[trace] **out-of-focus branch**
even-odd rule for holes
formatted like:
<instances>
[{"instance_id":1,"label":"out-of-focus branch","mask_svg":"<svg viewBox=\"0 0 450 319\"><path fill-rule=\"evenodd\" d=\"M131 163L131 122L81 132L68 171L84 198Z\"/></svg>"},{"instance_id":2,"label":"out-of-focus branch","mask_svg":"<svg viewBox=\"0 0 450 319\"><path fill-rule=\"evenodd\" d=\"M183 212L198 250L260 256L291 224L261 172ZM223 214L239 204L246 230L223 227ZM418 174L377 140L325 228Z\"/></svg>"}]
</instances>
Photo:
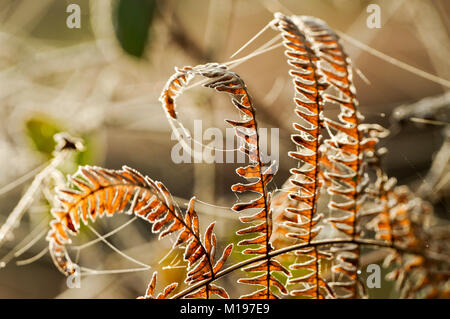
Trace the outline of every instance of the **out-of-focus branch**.
<instances>
[{"instance_id":1,"label":"out-of-focus branch","mask_svg":"<svg viewBox=\"0 0 450 319\"><path fill-rule=\"evenodd\" d=\"M442 198L448 198L450 191L450 125L447 123L450 123L450 90L439 95L424 98L414 103L401 105L395 108L392 118L395 125L403 125L412 122L419 126L434 125L443 126L444 141L441 147L434 157L430 169L418 190L418 195L423 198L433 203L439 202Z\"/></svg>"},{"instance_id":2,"label":"out-of-focus branch","mask_svg":"<svg viewBox=\"0 0 450 319\"><path fill-rule=\"evenodd\" d=\"M450 195L450 126L447 126L444 132L445 136L445 140L442 146L434 157L431 167L424 181L418 190L418 195L434 203L443 198L448 198Z\"/></svg>"}]
</instances>

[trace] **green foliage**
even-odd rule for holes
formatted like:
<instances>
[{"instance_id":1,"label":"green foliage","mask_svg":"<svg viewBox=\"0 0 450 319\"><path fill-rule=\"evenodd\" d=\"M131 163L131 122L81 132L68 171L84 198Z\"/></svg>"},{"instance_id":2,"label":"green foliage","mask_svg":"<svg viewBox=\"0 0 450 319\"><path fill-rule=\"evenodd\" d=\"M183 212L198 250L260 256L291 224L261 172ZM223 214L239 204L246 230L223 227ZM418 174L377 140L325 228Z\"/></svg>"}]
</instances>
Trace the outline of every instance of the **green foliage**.
<instances>
[{"instance_id":1,"label":"green foliage","mask_svg":"<svg viewBox=\"0 0 450 319\"><path fill-rule=\"evenodd\" d=\"M50 158L55 147L55 142L53 138L54 135L64 130L63 129L60 124L53 120L42 116L38 116L29 119L25 124L26 130L26 134L30 139L32 145L36 150Z\"/></svg>"},{"instance_id":2,"label":"green foliage","mask_svg":"<svg viewBox=\"0 0 450 319\"><path fill-rule=\"evenodd\" d=\"M149 32L155 15L156 7L156 0L119 0L113 12L113 17L116 35L123 50L129 54L136 57L141 58L143 55L149 39Z\"/></svg>"},{"instance_id":3,"label":"green foliage","mask_svg":"<svg viewBox=\"0 0 450 319\"><path fill-rule=\"evenodd\" d=\"M42 115L37 115L32 117L25 122L26 136L30 139L31 147L49 159L51 158L55 145L54 135L61 132L66 131L66 129L64 125L53 119ZM98 155L96 149L97 139L95 134L86 134L81 136L84 141L85 149L83 152L77 152L73 158L73 162L76 166L81 165L93 164Z\"/></svg>"}]
</instances>

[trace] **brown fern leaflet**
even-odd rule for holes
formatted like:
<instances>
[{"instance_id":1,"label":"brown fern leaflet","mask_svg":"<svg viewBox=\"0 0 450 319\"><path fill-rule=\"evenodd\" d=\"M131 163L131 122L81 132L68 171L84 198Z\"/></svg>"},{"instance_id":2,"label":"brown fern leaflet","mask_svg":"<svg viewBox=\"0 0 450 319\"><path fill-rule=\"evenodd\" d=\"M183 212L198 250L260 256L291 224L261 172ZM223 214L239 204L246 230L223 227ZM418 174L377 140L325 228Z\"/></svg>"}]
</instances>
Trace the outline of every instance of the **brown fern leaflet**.
<instances>
[{"instance_id":1,"label":"brown fern leaflet","mask_svg":"<svg viewBox=\"0 0 450 319\"><path fill-rule=\"evenodd\" d=\"M395 186L396 180L392 178L388 180L388 177L378 166L376 170L377 176L375 187L375 196L379 199L380 203L379 208L375 217L367 224L367 228L374 230L376 239L383 240L389 242L393 242L392 227L390 217L390 212L393 208L392 200L390 201L388 197L394 186Z\"/></svg>"},{"instance_id":2,"label":"brown fern leaflet","mask_svg":"<svg viewBox=\"0 0 450 319\"><path fill-rule=\"evenodd\" d=\"M141 296L136 299L167 299L168 296L178 287L178 283L173 283L164 288L163 292L159 293L156 297L154 297L154 293L156 286L157 276L157 272L154 272L151 280L148 285L148 287L144 296Z\"/></svg>"}]
</instances>

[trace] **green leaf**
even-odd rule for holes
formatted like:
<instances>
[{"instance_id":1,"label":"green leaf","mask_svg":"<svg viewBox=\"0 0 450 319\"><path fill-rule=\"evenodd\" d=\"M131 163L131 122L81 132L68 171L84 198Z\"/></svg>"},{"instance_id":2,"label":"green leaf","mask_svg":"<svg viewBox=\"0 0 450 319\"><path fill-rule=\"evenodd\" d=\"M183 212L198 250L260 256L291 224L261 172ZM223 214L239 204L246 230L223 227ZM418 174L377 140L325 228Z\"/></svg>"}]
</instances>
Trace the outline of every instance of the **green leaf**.
<instances>
[{"instance_id":1,"label":"green leaf","mask_svg":"<svg viewBox=\"0 0 450 319\"><path fill-rule=\"evenodd\" d=\"M30 138L32 146L38 151L50 157L51 157L55 146L55 142L53 138L56 133L63 131L63 127L53 120L49 118L43 117L34 117L27 120L25 124L27 136Z\"/></svg>"},{"instance_id":2,"label":"green leaf","mask_svg":"<svg viewBox=\"0 0 450 319\"><path fill-rule=\"evenodd\" d=\"M55 146L55 142L53 136L58 133L65 131L66 129L64 125L44 115L37 115L32 117L25 122L26 134L30 141L31 147L51 159ZM80 136L84 142L85 148L84 152L77 152L71 160L72 164L79 165L87 165L95 163L99 156L98 150L101 149L98 134L91 132L88 134L84 134Z\"/></svg>"},{"instance_id":3,"label":"green leaf","mask_svg":"<svg viewBox=\"0 0 450 319\"><path fill-rule=\"evenodd\" d=\"M150 29L156 9L156 0L118 0L113 13L114 17L113 18L116 36L125 52L136 57L142 57L148 42L149 29Z\"/></svg>"}]
</instances>

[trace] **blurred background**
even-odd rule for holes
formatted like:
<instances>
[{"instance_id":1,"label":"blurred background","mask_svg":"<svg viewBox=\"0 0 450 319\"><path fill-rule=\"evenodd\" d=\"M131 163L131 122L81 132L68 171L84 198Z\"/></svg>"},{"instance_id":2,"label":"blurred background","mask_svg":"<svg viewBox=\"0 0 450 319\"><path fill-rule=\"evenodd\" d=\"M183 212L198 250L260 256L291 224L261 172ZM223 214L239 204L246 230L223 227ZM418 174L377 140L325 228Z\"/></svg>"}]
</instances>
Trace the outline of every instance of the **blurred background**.
<instances>
[{"instance_id":1,"label":"blurred background","mask_svg":"<svg viewBox=\"0 0 450 319\"><path fill-rule=\"evenodd\" d=\"M199 200L221 207L198 203L198 211L203 228L216 219L216 231L220 241L234 240L234 231L239 228L236 215L228 209L237 200L229 187L240 180L234 172L237 164L175 164L171 159L171 151L176 142L171 137L171 130L158 100L160 93L175 67L229 61L231 55L269 22L277 10L286 14L311 15L325 20L330 27L409 65L450 81L449 1L441 0L376 1L336 0L103 0L96 1L34 0L0 0L0 188L6 185L7 191L0 191L0 226L4 222L26 190L31 178L11 189L7 186L49 162L55 145L52 136L58 132L65 131L84 140L87 149L67 160L59 169L64 174L73 173L80 164L97 165L114 169L127 165L165 184L182 206L195 194ZM390 150L383 162L386 172L433 203L440 227L448 228L450 191L449 171L450 141L450 87L426 79L376 57L352 43L343 41L346 51L371 84L354 75L361 111L368 123L378 123L391 130L391 135L381 142ZM166 256L171 246L170 240L157 242L144 221L133 222L107 240L119 250L153 269L147 270L118 254L101 241L80 250L79 245L97 237L86 228L74 242L73 254L85 268L103 270L130 269L125 273L92 273L82 277L81 289L68 289L65 277L57 271L45 250L46 244L44 237L50 218L48 196L40 192L14 232L14 236L0 248L0 257L9 255L9 262L0 271L0 298L134 298L144 293L153 270L159 270L158 289L169 282L181 280L183 273L175 252ZM289 69L281 47L248 60L233 69L244 79L255 102L260 128L279 128L280 169L272 187L281 187L294 163L287 156L287 151L293 149L290 139L293 110L293 86L287 75ZM203 130L209 127L225 129L224 118L236 118L236 111L225 97L198 87L187 92L180 100L178 110L185 126L192 129L194 119L203 119ZM98 221L93 225L97 232L105 234L131 219L128 215ZM377 3L381 9L381 28L367 28L367 5ZM69 28L65 22L71 13L65 11L70 4L77 4L81 10L80 28ZM371 298L397 297L391 283L383 282L382 288L368 290ZM273 38L276 31L268 30L236 58L246 55ZM233 292L234 281L239 274L235 272L221 282ZM237 252L232 255L230 263L241 258ZM22 262L37 255L36 262Z\"/></svg>"}]
</instances>

